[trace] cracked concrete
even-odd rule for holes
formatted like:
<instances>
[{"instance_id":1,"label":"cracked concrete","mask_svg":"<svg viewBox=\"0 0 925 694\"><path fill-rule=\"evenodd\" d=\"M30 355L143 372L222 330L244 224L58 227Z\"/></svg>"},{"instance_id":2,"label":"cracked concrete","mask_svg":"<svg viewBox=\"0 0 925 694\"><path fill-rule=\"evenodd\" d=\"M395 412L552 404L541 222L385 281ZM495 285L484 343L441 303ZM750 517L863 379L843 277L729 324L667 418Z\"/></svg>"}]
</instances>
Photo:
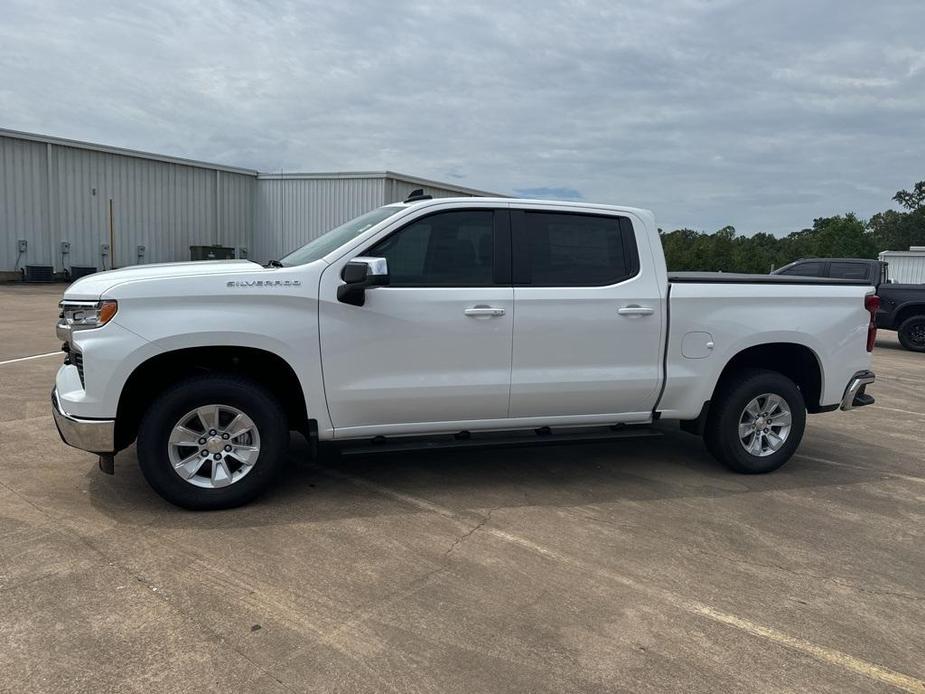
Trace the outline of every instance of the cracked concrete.
<instances>
[{"instance_id":1,"label":"cracked concrete","mask_svg":"<svg viewBox=\"0 0 925 694\"><path fill-rule=\"evenodd\" d=\"M475 525L470 529L458 537L453 542L443 555L447 558L457 547L490 522L492 514L502 507L499 506L489 509L485 516Z\"/></svg>"},{"instance_id":2,"label":"cracked concrete","mask_svg":"<svg viewBox=\"0 0 925 694\"><path fill-rule=\"evenodd\" d=\"M0 366L0 691L61 692L440 692L765 691L862 692L890 688L920 691L925 675L925 470L922 461L925 357L900 350L888 333L875 351L877 405L854 412L812 416L800 454L772 476L744 477L725 472L711 460L698 440L670 430L660 439L580 446L388 455L307 465L305 444L294 436L285 478L265 498L241 510L208 514L185 513L164 503L143 484L133 449L118 455L115 478L99 474L93 457L60 444L48 413L48 393L59 359L53 357ZM0 304L8 325L0 335L0 361L53 350L58 287L1 287Z\"/></svg>"}]
</instances>

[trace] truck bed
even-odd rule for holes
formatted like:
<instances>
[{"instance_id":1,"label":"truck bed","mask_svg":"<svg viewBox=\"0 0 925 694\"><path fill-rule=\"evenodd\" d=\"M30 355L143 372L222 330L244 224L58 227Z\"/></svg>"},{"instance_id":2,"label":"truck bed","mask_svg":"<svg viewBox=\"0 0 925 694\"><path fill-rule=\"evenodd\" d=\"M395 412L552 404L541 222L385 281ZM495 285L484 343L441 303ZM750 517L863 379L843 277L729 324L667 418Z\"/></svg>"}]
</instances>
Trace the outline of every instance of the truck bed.
<instances>
[{"instance_id":1,"label":"truck bed","mask_svg":"<svg viewBox=\"0 0 925 694\"><path fill-rule=\"evenodd\" d=\"M669 272L668 277L670 283L730 284L762 284L785 285L826 285L873 286L868 280L852 279L808 277L788 275L775 275L715 272Z\"/></svg>"}]
</instances>

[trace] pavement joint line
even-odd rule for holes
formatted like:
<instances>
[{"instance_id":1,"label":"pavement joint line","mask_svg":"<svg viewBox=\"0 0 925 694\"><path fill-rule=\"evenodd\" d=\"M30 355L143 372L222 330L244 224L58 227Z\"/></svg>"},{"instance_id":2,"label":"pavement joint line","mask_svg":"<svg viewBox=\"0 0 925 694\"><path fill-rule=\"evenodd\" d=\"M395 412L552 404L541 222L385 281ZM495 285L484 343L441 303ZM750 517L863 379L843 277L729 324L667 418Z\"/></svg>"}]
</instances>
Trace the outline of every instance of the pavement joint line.
<instances>
[{"instance_id":1,"label":"pavement joint line","mask_svg":"<svg viewBox=\"0 0 925 694\"><path fill-rule=\"evenodd\" d=\"M925 478L901 474L886 470L879 470L875 468L816 457L798 453L794 457L815 462L875 473L898 479L920 483L925 483Z\"/></svg>"},{"instance_id":2,"label":"pavement joint line","mask_svg":"<svg viewBox=\"0 0 925 694\"><path fill-rule=\"evenodd\" d=\"M59 356L63 354L61 350L53 352L40 354L23 357L0 361L0 366L20 362L54 356Z\"/></svg>"},{"instance_id":3,"label":"pavement joint line","mask_svg":"<svg viewBox=\"0 0 925 694\"><path fill-rule=\"evenodd\" d=\"M825 663L836 666L907 692L925 694L925 681L864 660L846 653L832 649L714 608L704 603L686 598L671 591L642 583L632 578L602 567L593 567L595 572L636 591L645 593L682 610L767 640ZM453 520L462 521L462 514L424 499L401 492L360 477L321 466L313 466L321 473L343 480L421 509ZM569 556L512 533L483 525L479 531L524 548L549 559L585 570L589 568L587 562Z\"/></svg>"},{"instance_id":4,"label":"pavement joint line","mask_svg":"<svg viewBox=\"0 0 925 694\"><path fill-rule=\"evenodd\" d=\"M915 415L919 416L923 416L923 413L914 411L897 408L888 407L880 405L871 405L872 408L878 409Z\"/></svg>"}]
</instances>

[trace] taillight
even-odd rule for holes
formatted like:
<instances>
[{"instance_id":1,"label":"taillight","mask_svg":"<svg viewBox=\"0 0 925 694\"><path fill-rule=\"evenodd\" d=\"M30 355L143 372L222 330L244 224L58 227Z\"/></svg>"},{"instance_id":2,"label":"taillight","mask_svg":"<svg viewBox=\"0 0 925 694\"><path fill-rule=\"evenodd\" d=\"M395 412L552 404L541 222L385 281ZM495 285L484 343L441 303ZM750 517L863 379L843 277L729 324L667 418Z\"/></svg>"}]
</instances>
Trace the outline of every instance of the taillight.
<instances>
[{"instance_id":1,"label":"taillight","mask_svg":"<svg viewBox=\"0 0 925 694\"><path fill-rule=\"evenodd\" d=\"M880 306L880 298L876 295L869 295L865 297L865 309L870 313L870 320L868 328L867 341L867 351L872 353L877 333L876 318L876 314Z\"/></svg>"}]
</instances>

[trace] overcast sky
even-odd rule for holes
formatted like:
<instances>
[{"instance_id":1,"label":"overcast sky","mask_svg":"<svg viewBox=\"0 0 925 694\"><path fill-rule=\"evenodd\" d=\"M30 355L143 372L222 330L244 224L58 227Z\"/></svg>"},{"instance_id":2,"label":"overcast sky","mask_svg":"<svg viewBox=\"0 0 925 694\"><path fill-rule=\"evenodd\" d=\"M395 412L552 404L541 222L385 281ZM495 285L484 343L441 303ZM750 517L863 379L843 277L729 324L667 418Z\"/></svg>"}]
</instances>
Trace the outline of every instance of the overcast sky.
<instances>
[{"instance_id":1,"label":"overcast sky","mask_svg":"<svg viewBox=\"0 0 925 694\"><path fill-rule=\"evenodd\" d=\"M0 126L271 171L393 170L503 193L571 198L652 208L664 229L686 226L711 231L730 223L742 233L784 233L810 225L814 217L854 210L864 217L890 206L892 193L925 177L925 0L663 0L452 2L285 2L180 0L135 2L0 0Z\"/></svg>"}]
</instances>

